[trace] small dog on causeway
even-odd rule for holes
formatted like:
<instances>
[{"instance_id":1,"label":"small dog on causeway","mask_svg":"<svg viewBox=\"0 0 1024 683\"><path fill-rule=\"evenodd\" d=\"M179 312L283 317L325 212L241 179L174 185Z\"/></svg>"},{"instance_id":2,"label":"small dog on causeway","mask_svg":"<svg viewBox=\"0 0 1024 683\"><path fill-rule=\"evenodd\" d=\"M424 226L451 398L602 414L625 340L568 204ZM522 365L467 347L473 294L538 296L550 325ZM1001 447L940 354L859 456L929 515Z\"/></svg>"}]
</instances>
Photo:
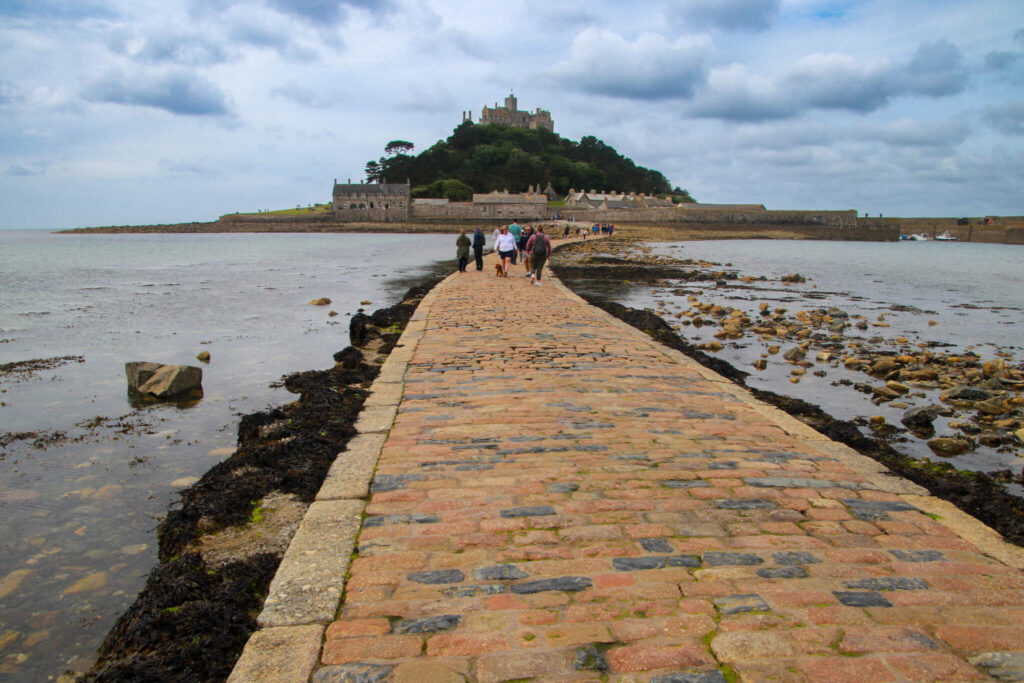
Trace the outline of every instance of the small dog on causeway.
<instances>
[{"instance_id":1,"label":"small dog on causeway","mask_svg":"<svg viewBox=\"0 0 1024 683\"><path fill-rule=\"evenodd\" d=\"M496 277L507 277L504 271L500 262L495 263L495 273Z\"/></svg>"}]
</instances>

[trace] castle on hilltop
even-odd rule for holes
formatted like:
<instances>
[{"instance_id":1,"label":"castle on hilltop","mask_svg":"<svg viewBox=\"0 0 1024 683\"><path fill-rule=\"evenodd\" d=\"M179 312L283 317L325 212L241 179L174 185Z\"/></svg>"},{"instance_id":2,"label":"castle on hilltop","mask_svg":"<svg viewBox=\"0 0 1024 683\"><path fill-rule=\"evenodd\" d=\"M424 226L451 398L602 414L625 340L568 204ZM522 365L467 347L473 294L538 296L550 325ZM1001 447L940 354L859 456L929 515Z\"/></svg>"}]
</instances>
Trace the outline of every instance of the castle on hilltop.
<instances>
[{"instance_id":1,"label":"castle on hilltop","mask_svg":"<svg viewBox=\"0 0 1024 683\"><path fill-rule=\"evenodd\" d=\"M480 122L481 125L493 124L526 129L537 129L542 128L554 132L553 120L549 111L538 108L532 113L525 111L519 111L517 107L517 98L511 93L504 99L505 107L499 107L496 102L494 107L483 106ZM464 111L463 116L463 122L472 120L472 111Z\"/></svg>"}]
</instances>

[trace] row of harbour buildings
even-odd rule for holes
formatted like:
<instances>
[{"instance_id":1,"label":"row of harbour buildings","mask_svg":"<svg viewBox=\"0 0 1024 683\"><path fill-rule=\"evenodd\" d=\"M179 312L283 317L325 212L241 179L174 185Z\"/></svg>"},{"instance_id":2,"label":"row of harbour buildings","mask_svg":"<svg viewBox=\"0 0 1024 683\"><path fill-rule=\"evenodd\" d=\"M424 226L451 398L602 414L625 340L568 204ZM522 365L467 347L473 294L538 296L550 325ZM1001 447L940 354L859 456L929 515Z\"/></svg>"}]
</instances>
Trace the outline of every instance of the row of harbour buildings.
<instances>
[{"instance_id":1,"label":"row of harbour buildings","mask_svg":"<svg viewBox=\"0 0 1024 683\"><path fill-rule=\"evenodd\" d=\"M410 183L339 183L335 181L332 196L332 212L338 221L397 223L426 220L466 220L500 222L513 220L538 221L559 217L579 220L618 223L642 222L719 221L734 223L759 223L765 220L855 227L857 218L856 211L770 211L760 204L675 204L670 200L642 194L573 189L562 199L549 185L543 190L537 185L520 194L501 191L474 194L470 202L455 202L440 198L412 198Z\"/></svg>"}]
</instances>

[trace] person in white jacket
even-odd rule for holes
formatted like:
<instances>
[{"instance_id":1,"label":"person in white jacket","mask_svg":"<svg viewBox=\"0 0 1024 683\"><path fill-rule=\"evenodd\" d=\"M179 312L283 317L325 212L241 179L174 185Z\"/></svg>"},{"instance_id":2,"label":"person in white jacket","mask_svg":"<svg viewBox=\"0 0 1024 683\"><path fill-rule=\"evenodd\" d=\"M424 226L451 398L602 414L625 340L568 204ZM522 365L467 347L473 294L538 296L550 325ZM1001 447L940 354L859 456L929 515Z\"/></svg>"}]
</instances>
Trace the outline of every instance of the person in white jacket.
<instances>
[{"instance_id":1,"label":"person in white jacket","mask_svg":"<svg viewBox=\"0 0 1024 683\"><path fill-rule=\"evenodd\" d=\"M498 252L502 265L504 276L507 277L509 268L513 258L517 252L517 246L515 238L509 231L508 227L502 227L498 236L495 241L495 250Z\"/></svg>"}]
</instances>

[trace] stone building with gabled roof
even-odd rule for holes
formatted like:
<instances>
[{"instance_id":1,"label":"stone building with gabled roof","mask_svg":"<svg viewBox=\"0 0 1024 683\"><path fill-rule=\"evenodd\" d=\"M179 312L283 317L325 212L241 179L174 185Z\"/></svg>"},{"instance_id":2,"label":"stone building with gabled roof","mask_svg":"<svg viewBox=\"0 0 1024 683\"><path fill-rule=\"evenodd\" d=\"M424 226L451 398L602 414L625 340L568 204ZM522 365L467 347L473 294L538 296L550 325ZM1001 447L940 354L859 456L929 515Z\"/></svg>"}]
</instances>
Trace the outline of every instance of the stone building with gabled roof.
<instances>
[{"instance_id":1,"label":"stone building with gabled roof","mask_svg":"<svg viewBox=\"0 0 1024 683\"><path fill-rule=\"evenodd\" d=\"M340 184L335 180L332 196L332 205L334 216L339 220L392 221L404 221L410 216L412 203L410 183L352 183Z\"/></svg>"}]
</instances>

